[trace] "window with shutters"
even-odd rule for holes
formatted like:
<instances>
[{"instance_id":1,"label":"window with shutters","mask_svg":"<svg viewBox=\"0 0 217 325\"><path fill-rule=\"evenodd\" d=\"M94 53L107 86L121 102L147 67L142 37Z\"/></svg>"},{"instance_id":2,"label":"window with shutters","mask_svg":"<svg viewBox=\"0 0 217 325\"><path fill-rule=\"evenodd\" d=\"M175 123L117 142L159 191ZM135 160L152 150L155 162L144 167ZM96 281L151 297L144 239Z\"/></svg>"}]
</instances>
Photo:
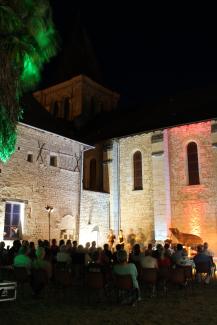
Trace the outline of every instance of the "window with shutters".
<instances>
[{"instance_id":1,"label":"window with shutters","mask_svg":"<svg viewBox=\"0 0 217 325\"><path fill-rule=\"evenodd\" d=\"M90 167L89 182L89 189L92 190L96 190L96 159L91 159L90 162Z\"/></svg>"},{"instance_id":2,"label":"window with shutters","mask_svg":"<svg viewBox=\"0 0 217 325\"><path fill-rule=\"evenodd\" d=\"M133 156L133 160L134 176L134 190L141 190L143 189L142 178L142 156L140 151L136 151Z\"/></svg>"},{"instance_id":3,"label":"window with shutters","mask_svg":"<svg viewBox=\"0 0 217 325\"><path fill-rule=\"evenodd\" d=\"M198 154L197 144L194 142L190 142L187 147L187 153L188 171L188 184L191 185L195 185L200 184L199 173Z\"/></svg>"}]
</instances>

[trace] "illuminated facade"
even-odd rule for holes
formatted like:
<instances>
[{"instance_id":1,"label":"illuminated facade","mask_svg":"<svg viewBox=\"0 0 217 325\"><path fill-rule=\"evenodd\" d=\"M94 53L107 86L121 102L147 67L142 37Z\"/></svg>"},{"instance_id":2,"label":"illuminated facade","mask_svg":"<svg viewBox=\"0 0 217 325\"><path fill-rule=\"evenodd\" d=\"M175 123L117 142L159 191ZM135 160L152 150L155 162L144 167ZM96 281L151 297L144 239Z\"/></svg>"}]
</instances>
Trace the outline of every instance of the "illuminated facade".
<instances>
[{"instance_id":1,"label":"illuminated facade","mask_svg":"<svg viewBox=\"0 0 217 325\"><path fill-rule=\"evenodd\" d=\"M127 242L134 236L138 242L145 244L153 240L162 241L171 236L170 227L176 228L181 232L194 234L209 242L212 249L217 253L217 123L214 118L203 121L157 129L155 131L145 130L137 134L128 135L96 142L94 149L73 140L53 134L48 137L46 131L40 131L27 126L19 126L21 133L18 146L25 149L18 149L9 163L3 166L0 176L1 188L0 224L2 236L7 225L6 214L18 209L12 205L7 207L7 203L20 202L21 219L24 226L23 237L31 239L48 238L48 222L47 213L44 207L48 205L55 206L51 217L52 237L61 238L78 238L82 244L95 239L100 246L106 242L109 229L112 228L117 236L121 228ZM116 111L119 95L106 89L84 76L78 76L66 82L35 93L35 98L57 119L72 121L77 129L102 112ZM47 165L36 160L43 142L47 144L41 151L46 157ZM31 163L32 158L35 164Z\"/></svg>"},{"instance_id":2,"label":"illuminated facade","mask_svg":"<svg viewBox=\"0 0 217 325\"><path fill-rule=\"evenodd\" d=\"M200 122L142 134L130 136L112 140L103 147L104 163L103 172L108 176L105 184L109 185L109 211L104 210L105 215L109 214L109 223L108 228L112 228L117 232L121 227L126 237L131 233L135 233L138 238L142 236L144 243L153 240L164 240L171 236L169 227L176 227L182 232L198 235L204 240L208 241L214 250L217 251L217 218L216 214L217 204L216 196L217 191L216 144L217 140L216 121ZM88 184L88 177L91 178L91 172L90 163L96 153L92 150L85 153L84 168L89 175L83 183ZM142 167L136 170L135 155L140 153ZM135 180L141 177L139 188L135 188ZM97 210L95 201L89 209ZM86 224L87 214L83 219ZM102 228L99 221L97 227Z\"/></svg>"}]
</instances>

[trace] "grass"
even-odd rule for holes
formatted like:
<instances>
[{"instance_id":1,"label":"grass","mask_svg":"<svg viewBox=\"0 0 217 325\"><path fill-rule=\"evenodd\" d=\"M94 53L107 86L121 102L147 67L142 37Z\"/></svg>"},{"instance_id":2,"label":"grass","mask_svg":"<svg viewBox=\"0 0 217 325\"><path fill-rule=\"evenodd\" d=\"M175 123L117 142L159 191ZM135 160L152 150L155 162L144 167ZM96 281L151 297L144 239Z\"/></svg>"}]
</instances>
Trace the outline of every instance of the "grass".
<instances>
[{"instance_id":1,"label":"grass","mask_svg":"<svg viewBox=\"0 0 217 325\"><path fill-rule=\"evenodd\" d=\"M18 295L16 302L8 302L0 303L0 324L5 325L10 324L21 325L50 325L48 324L56 325L60 324L62 325L77 324L82 325L91 324L95 325L112 324L119 325L130 324L134 325L151 324L174 324L195 324L200 325L213 324L217 324L217 301L216 297L217 289L217 283L213 282L207 286L197 285L192 292L186 292L182 289L170 290L167 297L158 296L151 298L145 296L143 291L143 300L135 305L135 307L118 305L114 302L105 302L96 303L95 299L87 300L87 292L80 287L73 287L64 291L55 289L51 289L47 295L40 299L35 299L31 297L31 293L29 288L25 288L25 295Z\"/></svg>"}]
</instances>

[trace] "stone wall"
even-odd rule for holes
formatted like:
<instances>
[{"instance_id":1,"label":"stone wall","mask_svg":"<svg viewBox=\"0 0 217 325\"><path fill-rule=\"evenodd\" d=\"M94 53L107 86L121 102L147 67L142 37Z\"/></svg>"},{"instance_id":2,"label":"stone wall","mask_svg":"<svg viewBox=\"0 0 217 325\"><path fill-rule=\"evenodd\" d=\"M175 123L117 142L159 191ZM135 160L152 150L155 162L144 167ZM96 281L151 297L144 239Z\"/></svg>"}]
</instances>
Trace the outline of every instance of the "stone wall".
<instances>
[{"instance_id":1,"label":"stone wall","mask_svg":"<svg viewBox=\"0 0 217 325\"><path fill-rule=\"evenodd\" d=\"M171 196L171 225L183 232L190 233L201 236L203 240L209 242L211 248L217 252L217 220L216 211L217 207L216 196L217 183L216 178L216 172L217 168L216 159L217 157L216 150L212 145L211 122L202 122L173 128L168 131L169 154L170 174ZM198 156L199 166L200 184L196 185L188 185L187 148L188 143L193 141L196 142L198 147Z\"/></svg>"},{"instance_id":2,"label":"stone wall","mask_svg":"<svg viewBox=\"0 0 217 325\"><path fill-rule=\"evenodd\" d=\"M54 210L51 215L51 237L59 239L61 233L65 229L61 229L61 221L64 216L69 215L76 219L78 218L79 208L80 172L75 158L80 156L82 147L78 142L50 133L21 124L18 124L18 138L15 152L7 164L1 164L0 183L0 241L3 237L5 206L5 202L10 201L24 203L24 218L22 226L23 237L31 240L35 240L39 238L48 239L48 214L45 208L48 205L54 206ZM57 158L57 167L50 166L50 155L55 155ZM33 158L33 162L27 162L27 154L31 154ZM74 229L72 236L78 237L77 229Z\"/></svg>"},{"instance_id":3,"label":"stone wall","mask_svg":"<svg viewBox=\"0 0 217 325\"><path fill-rule=\"evenodd\" d=\"M120 139L120 228L123 229L125 236L131 233L139 234L143 233L144 241L148 241L154 238L154 219L153 196L152 158L151 133L147 134L143 134ZM133 185L133 155L138 149L142 155L142 166L143 190L134 190Z\"/></svg>"},{"instance_id":4,"label":"stone wall","mask_svg":"<svg viewBox=\"0 0 217 325\"><path fill-rule=\"evenodd\" d=\"M96 241L98 245L102 246L107 240L107 236L109 231L110 206L109 199L109 194L105 193L90 191L82 190L81 200L80 221L79 229L80 227L79 242L84 245L86 242L90 242L94 240Z\"/></svg>"}]
</instances>

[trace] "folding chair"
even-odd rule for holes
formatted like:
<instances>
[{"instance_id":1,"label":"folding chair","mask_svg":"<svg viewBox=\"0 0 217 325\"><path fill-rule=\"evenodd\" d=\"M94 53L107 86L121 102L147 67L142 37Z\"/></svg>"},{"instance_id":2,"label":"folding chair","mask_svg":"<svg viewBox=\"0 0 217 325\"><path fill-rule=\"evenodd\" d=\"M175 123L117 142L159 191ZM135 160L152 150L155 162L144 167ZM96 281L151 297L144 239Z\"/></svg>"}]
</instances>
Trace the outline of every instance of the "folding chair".
<instances>
[{"instance_id":1,"label":"folding chair","mask_svg":"<svg viewBox=\"0 0 217 325\"><path fill-rule=\"evenodd\" d=\"M132 278L130 274L122 275L115 274L114 281L115 288L117 292L117 302L124 304L130 304L135 302L138 298L138 292L133 286Z\"/></svg>"},{"instance_id":2,"label":"folding chair","mask_svg":"<svg viewBox=\"0 0 217 325\"><path fill-rule=\"evenodd\" d=\"M142 268L141 277L141 281L142 285L149 287L151 287L151 297L154 297L156 293L157 274L157 269L155 268Z\"/></svg>"}]
</instances>

